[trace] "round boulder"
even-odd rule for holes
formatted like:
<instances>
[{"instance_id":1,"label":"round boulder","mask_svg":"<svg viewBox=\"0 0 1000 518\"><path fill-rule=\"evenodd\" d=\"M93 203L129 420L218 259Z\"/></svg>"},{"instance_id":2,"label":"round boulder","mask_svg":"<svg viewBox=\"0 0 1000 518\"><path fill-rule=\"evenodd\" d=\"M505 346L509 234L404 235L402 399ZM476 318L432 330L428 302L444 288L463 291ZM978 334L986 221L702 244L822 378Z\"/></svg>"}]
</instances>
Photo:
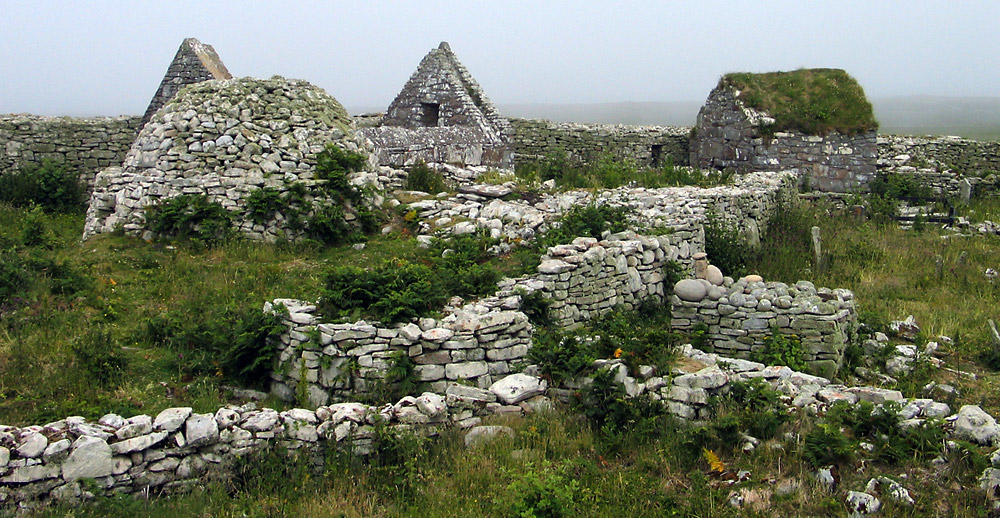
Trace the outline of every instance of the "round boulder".
<instances>
[{"instance_id":1,"label":"round boulder","mask_svg":"<svg viewBox=\"0 0 1000 518\"><path fill-rule=\"evenodd\" d=\"M692 302L699 302L707 296L708 292L706 284L696 279L683 279L676 283L673 290L675 295L682 300Z\"/></svg>"}]
</instances>

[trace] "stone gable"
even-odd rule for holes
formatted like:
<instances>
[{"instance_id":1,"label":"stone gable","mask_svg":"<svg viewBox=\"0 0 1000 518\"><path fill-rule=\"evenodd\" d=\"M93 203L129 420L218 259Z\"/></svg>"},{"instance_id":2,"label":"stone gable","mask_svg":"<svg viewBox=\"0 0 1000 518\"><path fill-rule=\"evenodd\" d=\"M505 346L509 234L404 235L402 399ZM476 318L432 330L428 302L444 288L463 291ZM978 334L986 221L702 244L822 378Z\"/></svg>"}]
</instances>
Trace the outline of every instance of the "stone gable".
<instances>
[{"instance_id":1,"label":"stone gable","mask_svg":"<svg viewBox=\"0 0 1000 518\"><path fill-rule=\"evenodd\" d=\"M187 38L181 44L166 73L145 112L139 125L140 130L160 108L176 95L182 86L215 79L232 79L231 75L211 45L204 44L195 38Z\"/></svg>"}]
</instances>

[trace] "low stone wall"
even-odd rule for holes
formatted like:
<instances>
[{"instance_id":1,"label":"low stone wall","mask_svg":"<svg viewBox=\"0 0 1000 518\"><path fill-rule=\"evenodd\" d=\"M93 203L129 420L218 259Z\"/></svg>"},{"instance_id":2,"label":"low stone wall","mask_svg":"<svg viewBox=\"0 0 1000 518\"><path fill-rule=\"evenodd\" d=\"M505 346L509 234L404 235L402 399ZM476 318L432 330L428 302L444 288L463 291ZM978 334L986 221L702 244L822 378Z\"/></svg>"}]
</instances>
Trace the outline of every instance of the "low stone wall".
<instances>
[{"instance_id":1,"label":"low stone wall","mask_svg":"<svg viewBox=\"0 0 1000 518\"><path fill-rule=\"evenodd\" d=\"M0 425L0 511L29 508L43 501L76 501L93 498L97 494L135 494L145 496L186 490L211 479L227 479L240 459L253 452L276 448L286 449L290 455L302 453L320 467L325 448L340 448L363 456L372 452L376 425L426 435L436 435L444 426L471 427L479 424L482 416L494 413L522 412L523 408L488 391L451 383L439 394L425 393L418 397L405 397L397 403L375 407L357 403L336 404L311 410L298 408L280 412L269 408L257 409L254 404L221 408L213 413L198 413L189 408L169 408L156 415L138 415L127 419L111 413L94 422L80 417L70 417L41 426L12 427ZM536 393L544 392L544 384Z\"/></svg>"},{"instance_id":2,"label":"low stone wall","mask_svg":"<svg viewBox=\"0 0 1000 518\"><path fill-rule=\"evenodd\" d=\"M841 364L844 350L856 331L857 317L852 291L844 289L815 288L809 281L802 281L792 286L777 282L766 283L758 279L743 278L737 281L727 278L724 285L716 286L704 281L704 290L676 290L671 298L672 310L672 326L678 330L690 332L700 325L707 325L706 346L710 351L733 357L745 358L764 347L765 339L773 335L774 330L784 335L796 335L801 341L806 363L813 372L827 378L835 376ZM680 281L688 284L695 281Z\"/></svg>"},{"instance_id":3,"label":"low stone wall","mask_svg":"<svg viewBox=\"0 0 1000 518\"><path fill-rule=\"evenodd\" d=\"M354 399L375 393L399 357L407 357L416 364L415 371L419 380L428 383L432 391L444 391L449 382L461 380L481 388L489 387L496 379L516 370L524 360L531 342L532 325L521 311L501 308L501 300L494 298L477 304L457 309L441 320L426 318L417 323L389 326L364 322L329 324L320 322L314 305L291 299L277 299L264 310L274 310L276 305L283 305L289 314L285 321L289 331L280 336L278 366L272 374L272 393L285 400L307 402L315 407L332 400L339 401ZM517 309L517 300L506 301L506 307Z\"/></svg>"},{"instance_id":4,"label":"low stone wall","mask_svg":"<svg viewBox=\"0 0 1000 518\"><path fill-rule=\"evenodd\" d=\"M879 136L878 141L879 146L878 169L880 173L907 176L919 184L928 187L935 196L949 198L961 198L964 192L977 197L1000 195L1000 142L980 142L951 137L927 138L896 136Z\"/></svg>"},{"instance_id":5,"label":"low stone wall","mask_svg":"<svg viewBox=\"0 0 1000 518\"><path fill-rule=\"evenodd\" d=\"M640 126L600 124L561 123L538 119L509 118L510 123L514 130L512 139L516 161L531 160L564 153L571 159L588 160L597 158L604 153L609 153L618 158L633 160L638 164L658 166L666 163L669 158L676 165L688 165L688 135L690 128L665 126Z\"/></svg>"},{"instance_id":6,"label":"low stone wall","mask_svg":"<svg viewBox=\"0 0 1000 518\"><path fill-rule=\"evenodd\" d=\"M956 137L923 137L886 135L877 137L879 168L891 165L901 165L900 161L907 162L916 167L932 162L969 176L982 176L990 172L1000 174L1000 141L982 141L968 140Z\"/></svg>"},{"instance_id":7,"label":"low stone wall","mask_svg":"<svg viewBox=\"0 0 1000 518\"><path fill-rule=\"evenodd\" d=\"M86 183L90 192L97 172L106 167L121 164L138 132L140 118L132 116L86 118L61 117L49 117L19 114L0 116L0 176L30 164L36 165L45 160L65 163L79 172L81 182Z\"/></svg>"}]
</instances>

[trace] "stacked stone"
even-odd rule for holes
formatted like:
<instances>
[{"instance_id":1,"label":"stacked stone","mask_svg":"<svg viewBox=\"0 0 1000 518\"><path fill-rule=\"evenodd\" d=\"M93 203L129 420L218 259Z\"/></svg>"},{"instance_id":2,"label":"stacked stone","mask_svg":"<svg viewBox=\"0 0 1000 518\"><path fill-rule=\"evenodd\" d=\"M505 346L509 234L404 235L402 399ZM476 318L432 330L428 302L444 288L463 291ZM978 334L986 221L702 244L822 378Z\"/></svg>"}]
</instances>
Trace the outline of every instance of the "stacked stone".
<instances>
[{"instance_id":1,"label":"stacked stone","mask_svg":"<svg viewBox=\"0 0 1000 518\"><path fill-rule=\"evenodd\" d=\"M276 77L266 80L246 78L226 81L208 81L185 87L145 125L120 167L110 167L98 175L88 211L84 237L120 228L131 234L139 234L144 230L146 208L181 194L204 195L234 213L234 225L253 239L274 239L279 236L296 237L295 229L288 228L286 217L279 213L266 223L255 223L244 212L249 193L268 186L285 192L292 183L302 182L308 186L315 184L315 157L329 142L353 151L361 149L351 135L350 119L340 104L321 89L303 81Z\"/></svg>"},{"instance_id":2,"label":"stacked stone","mask_svg":"<svg viewBox=\"0 0 1000 518\"><path fill-rule=\"evenodd\" d=\"M740 93L727 86L719 86L712 91L705 105L701 108L690 144L690 164L697 167L719 169L732 168L741 173L753 171L796 170L800 173L801 179L814 189L831 192L849 192L865 187L875 174L877 149L875 131L869 131L850 136L833 131L825 135L806 135L799 132L777 132L765 138L760 129L775 122L769 114L748 107L738 98Z\"/></svg>"},{"instance_id":3,"label":"stacked stone","mask_svg":"<svg viewBox=\"0 0 1000 518\"><path fill-rule=\"evenodd\" d=\"M490 387L496 379L515 371L523 362L531 342L532 327L524 313L502 308L498 298L454 309L443 319L424 318L415 323L386 326L362 321L343 324L319 323L314 305L291 299L277 299L264 308L271 312L279 304L289 311L284 323L289 327L277 343L279 351L278 366L272 374L272 392L282 399L294 401L297 394L304 394L312 405L322 405L331 399L344 400L371 392L384 378L398 356L406 356L416 365L415 372L420 381L429 383L430 390L443 392L451 381L461 380L481 388ZM506 307L516 309L517 301L505 301Z\"/></svg>"},{"instance_id":4,"label":"stacked stone","mask_svg":"<svg viewBox=\"0 0 1000 518\"><path fill-rule=\"evenodd\" d=\"M542 292L550 302L550 310L555 324L561 327L571 327L604 314L617 307L632 309L644 300L663 301L663 268L668 260L676 259L676 248L670 247L668 239L660 236L649 237L633 235L612 235L605 241L583 237L575 239L571 244L551 247L541 261L536 279L542 283Z\"/></svg>"},{"instance_id":5,"label":"stacked stone","mask_svg":"<svg viewBox=\"0 0 1000 518\"><path fill-rule=\"evenodd\" d=\"M586 161L599 157L603 153L610 153L617 158L631 160L640 165L651 166L666 164L669 157L675 165L687 165L689 160L688 144L690 127L654 126L636 126L613 124L595 124L561 123L538 119L510 118L510 123L514 129L513 144L517 161L533 160L563 154L572 159Z\"/></svg>"},{"instance_id":6,"label":"stacked stone","mask_svg":"<svg viewBox=\"0 0 1000 518\"><path fill-rule=\"evenodd\" d=\"M547 230L553 221L572 208L592 203L630 209L630 216L636 227L670 229L669 237L671 245L679 248L679 256L683 259L704 249L703 226L709 216L717 217L723 223L742 230L752 244L758 242L769 219L781 203L797 196L796 174L791 172L770 173L760 172L739 176L733 184L711 188L681 187L651 189L626 187L593 192L584 190L542 195L534 201L496 199L496 195L506 194L508 190L499 190L492 194L461 192L449 198L429 198L409 204L409 208L416 210L421 220L420 233L425 234L465 234L483 230L490 233L491 237L511 243L533 240L535 236Z\"/></svg>"},{"instance_id":7,"label":"stacked stone","mask_svg":"<svg viewBox=\"0 0 1000 518\"><path fill-rule=\"evenodd\" d=\"M89 118L49 117L26 115L8 115L0 117L0 175L12 172L31 164L40 165L44 159L67 164L71 169L79 172L81 183L87 184L88 193L92 188L95 176L100 169L121 163L134 140L139 127L139 118L126 116Z\"/></svg>"},{"instance_id":8,"label":"stacked stone","mask_svg":"<svg viewBox=\"0 0 1000 518\"><path fill-rule=\"evenodd\" d=\"M141 120L140 127L146 124L160 108L176 95L183 86L215 79L220 80L232 79L231 75L211 45L204 44L195 38L187 38L181 44Z\"/></svg>"},{"instance_id":9,"label":"stacked stone","mask_svg":"<svg viewBox=\"0 0 1000 518\"><path fill-rule=\"evenodd\" d=\"M374 149L374 156L379 165L397 168L408 167L421 163L461 164L466 167L490 166L499 167L509 167L510 158L507 148L496 142L496 138L483 133L480 129L472 126L459 126L410 128L383 126L375 128L362 128L358 130L359 135L368 140L368 145Z\"/></svg>"},{"instance_id":10,"label":"stacked stone","mask_svg":"<svg viewBox=\"0 0 1000 518\"><path fill-rule=\"evenodd\" d=\"M922 137L889 135L878 137L878 164L880 168L888 166L901 165L912 160L919 163L920 161L929 162L962 172L969 176L981 176L990 172L1000 172L1000 142L968 140L953 136L939 137Z\"/></svg>"},{"instance_id":11,"label":"stacked stone","mask_svg":"<svg viewBox=\"0 0 1000 518\"><path fill-rule=\"evenodd\" d=\"M452 383L443 388L443 395L426 392L418 397L406 396L394 404L377 407L356 403L339 403L310 410L297 408L281 412L268 408L257 409L253 404L223 407L212 413L198 414L190 408L168 408L155 416L139 415L127 419L110 413L93 422L80 417L70 417L42 426L13 427L0 425L0 508L27 507L44 500L74 501L93 498L96 489L108 494L120 494L183 491L213 478L228 477L235 461L251 452L280 446L291 454L303 452L319 463L323 448L334 446L348 449L357 455L371 454L376 425L427 435L437 435L444 426L472 427L481 423L481 416L494 413L531 411L531 405L516 405L544 393L546 385L537 378L526 384L519 374L487 390ZM81 483L85 479L93 481L93 485Z\"/></svg>"},{"instance_id":12,"label":"stacked stone","mask_svg":"<svg viewBox=\"0 0 1000 518\"><path fill-rule=\"evenodd\" d=\"M844 350L855 331L857 316L852 292L845 289L816 288L809 281L801 281L792 286L777 282L763 282L759 276L748 276L735 281L726 277L721 287L702 280L682 280L675 286L672 298L672 327L682 331L693 331L700 323L708 326L706 336L710 350L734 357L746 357L764 347L764 340L776 332L799 337L803 346L806 362L812 371L829 378L835 375L841 363Z\"/></svg>"}]
</instances>

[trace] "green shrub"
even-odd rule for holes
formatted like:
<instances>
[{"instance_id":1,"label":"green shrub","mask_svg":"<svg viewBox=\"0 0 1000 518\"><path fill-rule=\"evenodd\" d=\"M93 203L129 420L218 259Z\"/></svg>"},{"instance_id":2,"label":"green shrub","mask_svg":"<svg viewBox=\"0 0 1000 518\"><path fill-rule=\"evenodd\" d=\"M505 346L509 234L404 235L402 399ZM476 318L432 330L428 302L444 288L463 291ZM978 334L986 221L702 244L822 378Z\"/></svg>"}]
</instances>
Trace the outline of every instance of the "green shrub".
<instances>
[{"instance_id":1,"label":"green shrub","mask_svg":"<svg viewBox=\"0 0 1000 518\"><path fill-rule=\"evenodd\" d=\"M614 449L622 445L626 439L630 438L641 441L647 440L656 436L662 427L661 421L667 415L664 404L652 400L645 394L635 397L629 397L622 385L614 381L614 372L610 369L602 369L594 375L592 384L583 390L577 404L591 425L606 441L606 445Z\"/></svg>"},{"instance_id":2,"label":"green shrub","mask_svg":"<svg viewBox=\"0 0 1000 518\"><path fill-rule=\"evenodd\" d=\"M517 498L511 510L514 516L526 518L557 518L578 516L576 500L581 491L579 481L553 468L549 462L544 462L540 468L531 465L525 470L517 474L515 479L508 487L508 492Z\"/></svg>"},{"instance_id":3,"label":"green shrub","mask_svg":"<svg viewBox=\"0 0 1000 518\"><path fill-rule=\"evenodd\" d=\"M71 170L68 164L45 159L39 165L29 164L20 170L0 176L0 202L6 202L16 207L24 207L32 205L38 205L48 210L59 212L77 212L83 209L85 188L80 184L78 172Z\"/></svg>"},{"instance_id":4,"label":"green shrub","mask_svg":"<svg viewBox=\"0 0 1000 518\"><path fill-rule=\"evenodd\" d=\"M316 175L318 179L327 180L324 189L332 193L339 193L342 197L354 202L361 202L361 192L348 182L348 174L362 170L367 160L365 156L357 152L345 150L331 143L316 156Z\"/></svg>"},{"instance_id":5,"label":"green shrub","mask_svg":"<svg viewBox=\"0 0 1000 518\"><path fill-rule=\"evenodd\" d=\"M411 168L408 173L404 185L405 190L426 192L432 194L448 191L448 187L441 173L428 167L422 160Z\"/></svg>"},{"instance_id":6,"label":"green shrub","mask_svg":"<svg viewBox=\"0 0 1000 518\"><path fill-rule=\"evenodd\" d=\"M837 425L826 423L819 423L815 428L807 433L804 438L802 455L806 462L815 467L820 467L835 464L841 465L850 462L853 457L857 447L857 443L844 434Z\"/></svg>"},{"instance_id":7,"label":"green shrub","mask_svg":"<svg viewBox=\"0 0 1000 518\"><path fill-rule=\"evenodd\" d=\"M753 258L753 252L734 226L725 224L715 217L710 217L704 227L705 235L705 251L713 265L717 266L723 272L735 278L743 275Z\"/></svg>"},{"instance_id":8,"label":"green shrub","mask_svg":"<svg viewBox=\"0 0 1000 518\"><path fill-rule=\"evenodd\" d=\"M217 202L210 201L206 195L190 195L178 195L146 209L146 228L158 235L183 239L188 239L204 244L213 245L222 241L230 235L232 214Z\"/></svg>"},{"instance_id":9,"label":"green shrub","mask_svg":"<svg viewBox=\"0 0 1000 518\"><path fill-rule=\"evenodd\" d=\"M532 337L532 346L528 351L527 359L530 363L538 365L542 374L556 383L573 378L592 366L594 360L598 359L593 346L578 333L564 333L557 330L536 329Z\"/></svg>"},{"instance_id":10,"label":"green shrub","mask_svg":"<svg viewBox=\"0 0 1000 518\"><path fill-rule=\"evenodd\" d=\"M401 259L386 260L367 269L351 266L332 267L326 274L325 287L319 303L320 311L329 318L342 319L370 318L387 322L402 322L439 310L450 296L484 295L495 291L500 274L488 261L488 248L494 242L484 235L464 235L436 242L422 258L420 262L412 262Z\"/></svg>"},{"instance_id":11,"label":"green shrub","mask_svg":"<svg viewBox=\"0 0 1000 518\"><path fill-rule=\"evenodd\" d=\"M612 233L621 232L627 228L629 210L623 207L613 207L605 205L599 205L591 203L585 206L577 206L564 213L551 228L536 240L539 246L543 248L568 243L578 237L590 237L600 240L605 230Z\"/></svg>"},{"instance_id":12,"label":"green shrub","mask_svg":"<svg viewBox=\"0 0 1000 518\"><path fill-rule=\"evenodd\" d=\"M9 300L23 295L32 278L24 261L18 253L11 249L0 251L0 300Z\"/></svg>"},{"instance_id":13,"label":"green shrub","mask_svg":"<svg viewBox=\"0 0 1000 518\"><path fill-rule=\"evenodd\" d=\"M781 401L781 395L761 378L752 378L746 381L735 381L729 384L729 393L724 397L733 415L737 416L737 421L740 430L758 439L767 440L776 436L780 427L790 420L786 405Z\"/></svg>"},{"instance_id":14,"label":"green shrub","mask_svg":"<svg viewBox=\"0 0 1000 518\"><path fill-rule=\"evenodd\" d=\"M148 319L138 337L142 341L168 348L177 353L178 370L187 375L220 375L246 385L259 385L265 383L277 351L274 340L287 329L282 322L281 315L265 313L259 307L226 305L203 313L198 319L190 318L189 310L179 309L165 312Z\"/></svg>"},{"instance_id":15,"label":"green shrub","mask_svg":"<svg viewBox=\"0 0 1000 518\"><path fill-rule=\"evenodd\" d=\"M272 187L265 187L253 191L248 195L246 209L249 219L256 223L263 224L273 217L275 213L287 205L281 196L281 192L277 189Z\"/></svg>"},{"instance_id":16,"label":"green shrub","mask_svg":"<svg viewBox=\"0 0 1000 518\"><path fill-rule=\"evenodd\" d=\"M793 335L785 335L775 328L770 336L765 337L763 347L751 353L751 359L766 365L783 365L797 371L804 371L807 367L804 358L804 352L800 339Z\"/></svg>"}]
</instances>

